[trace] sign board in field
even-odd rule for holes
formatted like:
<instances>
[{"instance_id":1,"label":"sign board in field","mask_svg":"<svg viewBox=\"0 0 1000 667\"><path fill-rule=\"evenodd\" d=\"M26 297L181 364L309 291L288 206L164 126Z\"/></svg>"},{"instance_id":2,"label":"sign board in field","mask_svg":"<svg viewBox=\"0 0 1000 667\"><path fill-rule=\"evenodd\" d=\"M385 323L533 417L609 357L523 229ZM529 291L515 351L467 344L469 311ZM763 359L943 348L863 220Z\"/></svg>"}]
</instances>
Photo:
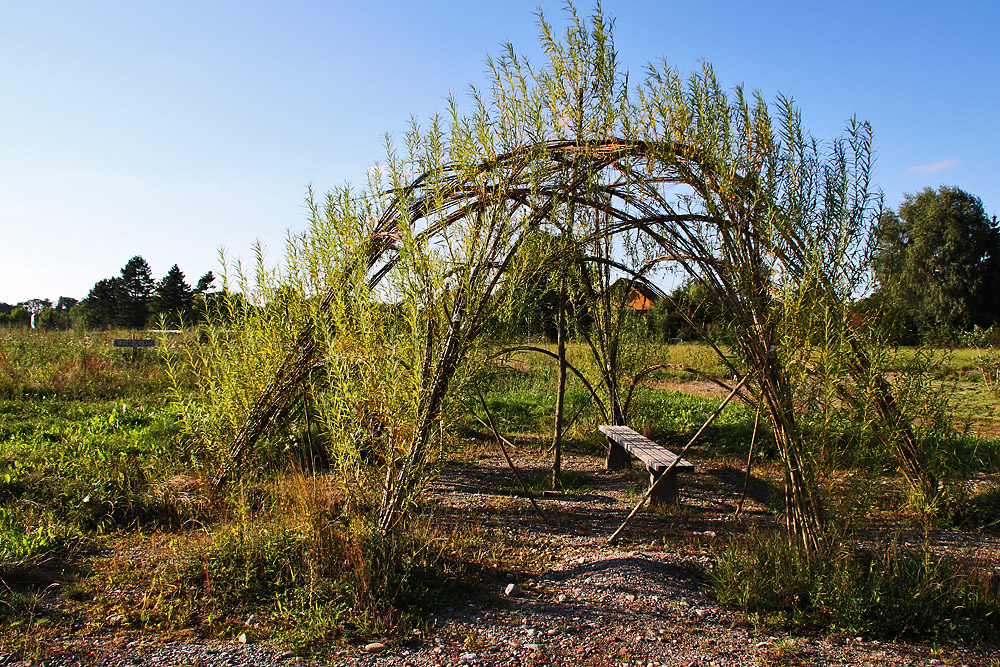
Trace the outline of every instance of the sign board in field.
<instances>
[{"instance_id":1,"label":"sign board in field","mask_svg":"<svg viewBox=\"0 0 1000 667\"><path fill-rule=\"evenodd\" d=\"M155 339L113 339L113 347L132 348L148 348L155 347Z\"/></svg>"}]
</instances>

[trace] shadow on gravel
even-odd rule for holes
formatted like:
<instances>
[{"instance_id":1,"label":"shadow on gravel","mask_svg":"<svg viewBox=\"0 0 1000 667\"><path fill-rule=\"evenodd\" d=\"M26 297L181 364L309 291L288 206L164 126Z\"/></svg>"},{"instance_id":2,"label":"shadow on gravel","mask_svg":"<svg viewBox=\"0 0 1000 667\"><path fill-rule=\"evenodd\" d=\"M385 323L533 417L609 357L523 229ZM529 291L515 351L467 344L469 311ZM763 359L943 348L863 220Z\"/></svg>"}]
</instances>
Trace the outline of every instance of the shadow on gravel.
<instances>
[{"instance_id":1,"label":"shadow on gravel","mask_svg":"<svg viewBox=\"0 0 1000 667\"><path fill-rule=\"evenodd\" d=\"M587 583L596 588L606 588L616 593L638 595L659 594L675 589L690 593L691 584L702 582L690 571L680 566L641 556L624 556L597 560L560 570L546 573L544 579L564 583L579 579L588 580Z\"/></svg>"},{"instance_id":2,"label":"shadow on gravel","mask_svg":"<svg viewBox=\"0 0 1000 667\"><path fill-rule=\"evenodd\" d=\"M643 495L648 485L648 474L637 467L619 472L608 472L596 468L601 463L595 459L595 469L588 471L588 489L577 492L570 491L555 497L535 497L548 523L541 520L526 496L509 491L517 482L510 468L496 462L450 464L443 469L431 489L434 515L446 525L474 524L482 528L560 536L601 538L612 534ZM623 538L646 543L704 525L719 514L719 503L712 499L715 482L698 475L688 475L681 483L682 505L643 509L631 521ZM523 466L518 469L523 478L538 474L548 468Z\"/></svg>"}]
</instances>

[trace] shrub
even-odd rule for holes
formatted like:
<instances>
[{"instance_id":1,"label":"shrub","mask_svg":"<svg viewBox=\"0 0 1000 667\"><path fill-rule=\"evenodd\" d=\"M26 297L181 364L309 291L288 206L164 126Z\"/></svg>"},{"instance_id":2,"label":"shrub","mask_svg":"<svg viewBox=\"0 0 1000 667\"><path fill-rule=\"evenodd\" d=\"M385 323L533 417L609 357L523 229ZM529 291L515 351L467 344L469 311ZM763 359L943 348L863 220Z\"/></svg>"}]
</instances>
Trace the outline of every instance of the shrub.
<instances>
[{"instance_id":1,"label":"shrub","mask_svg":"<svg viewBox=\"0 0 1000 667\"><path fill-rule=\"evenodd\" d=\"M776 534L754 534L744 543L734 541L721 553L709 574L717 599L724 604L736 606L772 624L886 637L905 635L938 640L980 641L995 637L1000 627L1000 596L997 591L996 576L937 556L925 547L911 548L894 541L868 550L839 543L828 548L828 553L808 556L791 547L783 536Z\"/></svg>"}]
</instances>

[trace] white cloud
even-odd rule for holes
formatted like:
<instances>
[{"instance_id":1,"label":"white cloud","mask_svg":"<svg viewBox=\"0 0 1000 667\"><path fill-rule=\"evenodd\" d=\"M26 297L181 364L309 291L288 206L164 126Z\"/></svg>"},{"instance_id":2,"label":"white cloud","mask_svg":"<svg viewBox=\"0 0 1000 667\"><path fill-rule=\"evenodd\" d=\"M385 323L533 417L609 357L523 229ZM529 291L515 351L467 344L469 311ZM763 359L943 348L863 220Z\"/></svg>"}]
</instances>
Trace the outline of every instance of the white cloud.
<instances>
[{"instance_id":1,"label":"white cloud","mask_svg":"<svg viewBox=\"0 0 1000 667\"><path fill-rule=\"evenodd\" d=\"M910 167L906 169L906 173L931 173L941 171L956 165L960 162L955 159L949 159L947 160L943 160L929 164Z\"/></svg>"}]
</instances>

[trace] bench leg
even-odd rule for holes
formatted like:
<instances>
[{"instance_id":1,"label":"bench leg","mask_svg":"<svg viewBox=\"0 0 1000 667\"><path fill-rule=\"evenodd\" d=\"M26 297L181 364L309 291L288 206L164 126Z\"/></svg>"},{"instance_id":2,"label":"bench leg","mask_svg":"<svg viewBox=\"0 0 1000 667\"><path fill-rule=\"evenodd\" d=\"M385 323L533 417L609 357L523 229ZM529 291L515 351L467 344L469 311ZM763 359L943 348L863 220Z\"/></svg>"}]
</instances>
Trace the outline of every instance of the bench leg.
<instances>
[{"instance_id":1,"label":"bench leg","mask_svg":"<svg viewBox=\"0 0 1000 667\"><path fill-rule=\"evenodd\" d=\"M608 442L608 450L606 462L606 466L607 470L617 470L629 467L631 464L631 458L629 452L624 448L613 441L609 437Z\"/></svg>"},{"instance_id":2,"label":"bench leg","mask_svg":"<svg viewBox=\"0 0 1000 667\"><path fill-rule=\"evenodd\" d=\"M679 504L679 495L676 470L661 476L666 477L656 484L658 478L661 474L649 468L650 476L650 485L657 484L650 497L650 505L665 504Z\"/></svg>"}]
</instances>

